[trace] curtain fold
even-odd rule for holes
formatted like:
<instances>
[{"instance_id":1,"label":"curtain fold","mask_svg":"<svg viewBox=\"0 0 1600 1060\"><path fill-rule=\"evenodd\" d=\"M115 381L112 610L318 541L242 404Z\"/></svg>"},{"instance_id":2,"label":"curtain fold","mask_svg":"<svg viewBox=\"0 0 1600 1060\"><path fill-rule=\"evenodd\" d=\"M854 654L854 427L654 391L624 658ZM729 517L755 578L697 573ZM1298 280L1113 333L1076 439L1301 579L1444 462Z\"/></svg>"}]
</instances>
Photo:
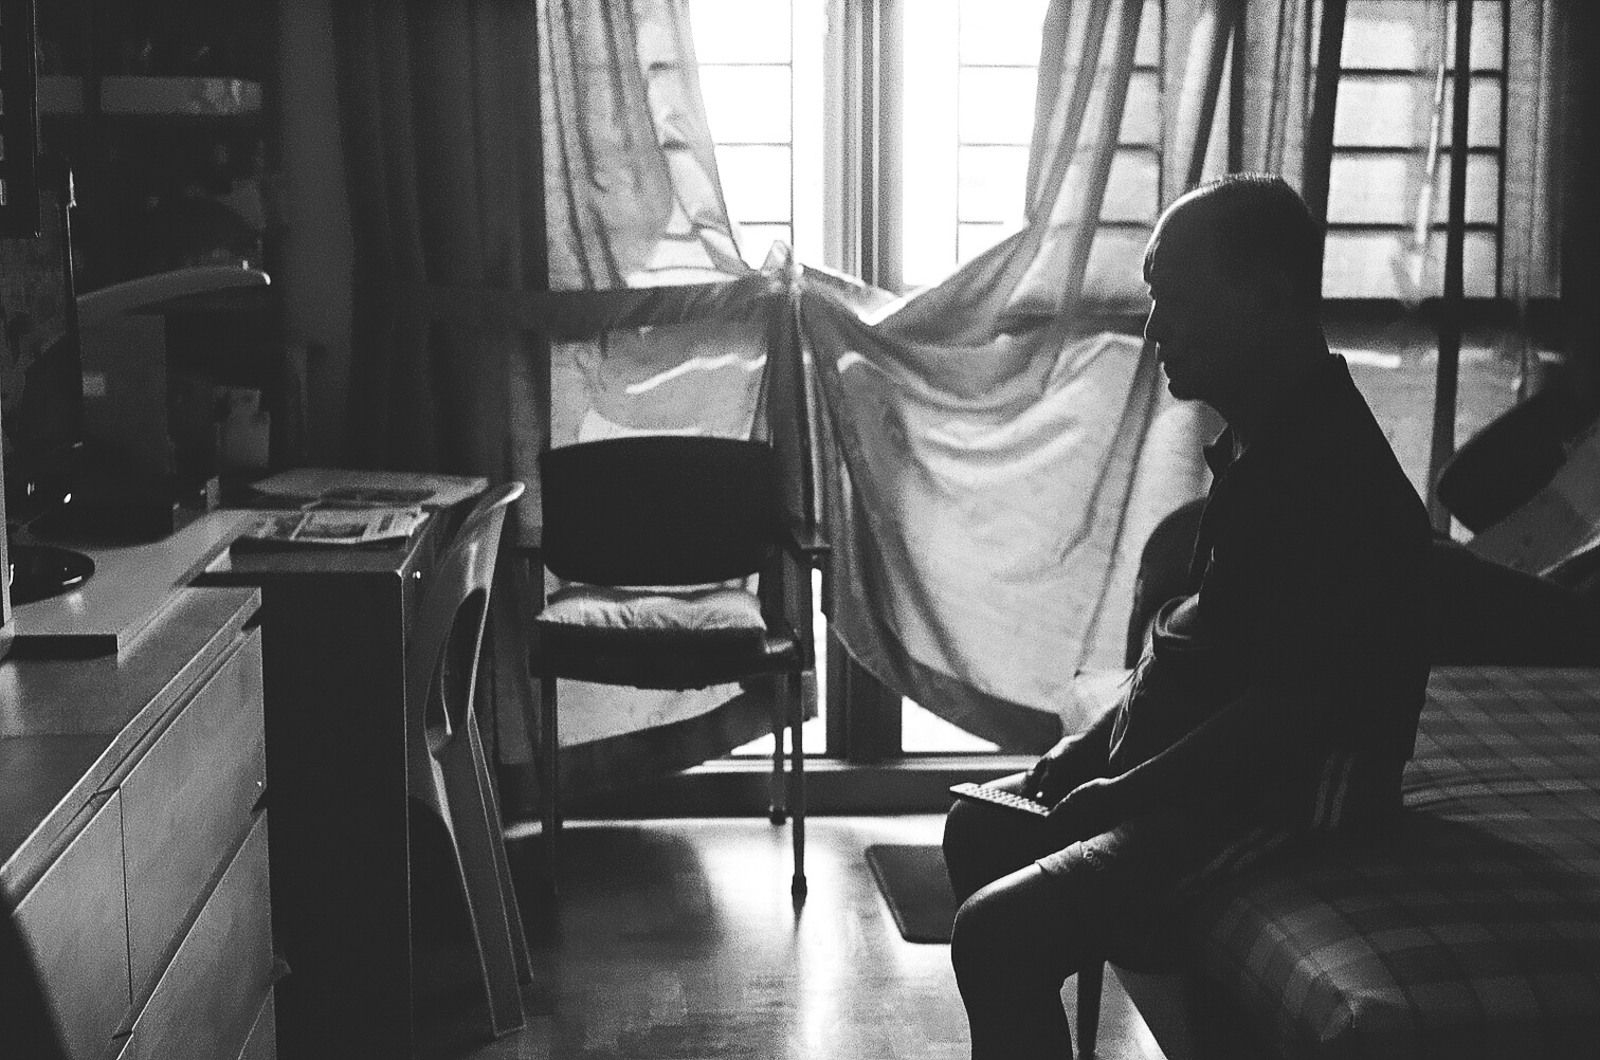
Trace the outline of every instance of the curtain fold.
<instances>
[{"instance_id":1,"label":"curtain fold","mask_svg":"<svg viewBox=\"0 0 1600 1060\"><path fill-rule=\"evenodd\" d=\"M700 88L686 6L674 0L631 0L606 4L588 0L539 0L541 67L551 288L557 290L605 289L714 281L746 272L732 236Z\"/></svg>"}]
</instances>

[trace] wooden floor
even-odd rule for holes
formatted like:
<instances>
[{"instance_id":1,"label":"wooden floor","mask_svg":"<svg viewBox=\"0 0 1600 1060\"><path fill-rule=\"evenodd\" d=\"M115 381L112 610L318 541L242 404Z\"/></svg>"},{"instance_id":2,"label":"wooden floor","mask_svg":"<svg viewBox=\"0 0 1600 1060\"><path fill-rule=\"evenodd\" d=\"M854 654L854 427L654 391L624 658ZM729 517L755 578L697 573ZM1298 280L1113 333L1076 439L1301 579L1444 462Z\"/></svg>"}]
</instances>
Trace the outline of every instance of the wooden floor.
<instances>
[{"instance_id":1,"label":"wooden floor","mask_svg":"<svg viewBox=\"0 0 1600 1060\"><path fill-rule=\"evenodd\" d=\"M450 1046L437 1055L474 1060L529 1058L561 1060L732 1060L957 1060L968 1056L966 1022L944 945L911 944L901 939L862 855L870 843L937 842L943 819L936 816L818 817L808 821L809 897L798 911L789 898L790 849L788 828L748 819L571 823L565 833L563 895L556 918L535 927L535 978L527 996L527 1028L489 1044ZM1113 977L1107 976L1098 1055L1105 1060L1152 1060L1162 1055ZM513 859L525 868L530 854L513 841Z\"/></svg>"}]
</instances>

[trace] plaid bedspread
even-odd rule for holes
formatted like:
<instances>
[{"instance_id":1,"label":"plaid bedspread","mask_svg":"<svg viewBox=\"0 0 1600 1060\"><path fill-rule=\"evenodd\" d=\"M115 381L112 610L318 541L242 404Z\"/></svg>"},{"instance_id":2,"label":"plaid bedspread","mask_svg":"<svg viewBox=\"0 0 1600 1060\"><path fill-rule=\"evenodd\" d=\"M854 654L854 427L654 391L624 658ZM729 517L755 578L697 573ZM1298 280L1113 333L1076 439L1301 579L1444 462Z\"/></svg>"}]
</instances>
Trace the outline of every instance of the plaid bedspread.
<instances>
[{"instance_id":1,"label":"plaid bedspread","mask_svg":"<svg viewBox=\"0 0 1600 1060\"><path fill-rule=\"evenodd\" d=\"M1600 671L1505 668L1436 669L1406 782L1407 811L1393 834L1363 848L1323 851L1295 866L1232 884L1210 899L1195 922L1201 974L1239 1002L1255 1036L1281 1057L1338 1058L1600 1057Z\"/></svg>"}]
</instances>

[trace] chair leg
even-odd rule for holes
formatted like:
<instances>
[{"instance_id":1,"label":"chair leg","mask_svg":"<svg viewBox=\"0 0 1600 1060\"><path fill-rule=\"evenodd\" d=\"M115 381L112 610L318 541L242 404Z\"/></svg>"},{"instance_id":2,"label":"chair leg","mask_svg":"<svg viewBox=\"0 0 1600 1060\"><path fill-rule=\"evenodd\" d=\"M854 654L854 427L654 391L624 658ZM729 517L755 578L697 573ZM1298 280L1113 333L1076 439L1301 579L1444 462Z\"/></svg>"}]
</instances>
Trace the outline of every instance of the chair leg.
<instances>
[{"instance_id":1,"label":"chair leg","mask_svg":"<svg viewBox=\"0 0 1600 1060\"><path fill-rule=\"evenodd\" d=\"M508 925L513 944L518 983L526 984L532 981L533 973L527 938L504 840L504 819L496 792L495 779L488 763L488 754L481 736L481 730L474 720L468 734L474 745L474 760L482 790L488 794L489 818L498 841L491 844L502 893L507 897Z\"/></svg>"},{"instance_id":2,"label":"chair leg","mask_svg":"<svg viewBox=\"0 0 1600 1060\"><path fill-rule=\"evenodd\" d=\"M1095 1056L1105 965L1097 962L1079 971L1077 986L1077 1055L1080 1060Z\"/></svg>"},{"instance_id":3,"label":"chair leg","mask_svg":"<svg viewBox=\"0 0 1600 1060\"><path fill-rule=\"evenodd\" d=\"M797 898L803 898L808 890L804 862L805 848L805 819L806 809L804 779L804 755L802 737L802 726L806 713L806 696L809 691L814 693L814 683L806 681L806 675L794 673L785 675L784 682L787 687L786 699L790 710L791 765L790 774L790 805L794 864L791 892Z\"/></svg>"},{"instance_id":4,"label":"chair leg","mask_svg":"<svg viewBox=\"0 0 1600 1060\"><path fill-rule=\"evenodd\" d=\"M557 711L556 677L546 671L540 677L541 723L540 739L542 744L544 785L543 799L544 875L543 883L546 896L553 899L557 895L558 883L559 833L562 824L559 803L559 745Z\"/></svg>"},{"instance_id":5,"label":"chair leg","mask_svg":"<svg viewBox=\"0 0 1600 1060\"><path fill-rule=\"evenodd\" d=\"M785 732L789 718L788 698L791 692L786 677L780 677L773 685L774 692L771 723L774 740L769 798L769 819L773 825L783 824L787 818L787 802L785 794L784 759Z\"/></svg>"},{"instance_id":6,"label":"chair leg","mask_svg":"<svg viewBox=\"0 0 1600 1060\"><path fill-rule=\"evenodd\" d=\"M464 729L440 752L435 762L435 781L449 820L459 876L463 889L487 999L492 1033L497 1037L524 1026L516 949L520 936L520 917L516 914L514 897L504 890L495 848L503 848L503 837L491 790L483 787L482 750L474 716L468 714Z\"/></svg>"}]
</instances>

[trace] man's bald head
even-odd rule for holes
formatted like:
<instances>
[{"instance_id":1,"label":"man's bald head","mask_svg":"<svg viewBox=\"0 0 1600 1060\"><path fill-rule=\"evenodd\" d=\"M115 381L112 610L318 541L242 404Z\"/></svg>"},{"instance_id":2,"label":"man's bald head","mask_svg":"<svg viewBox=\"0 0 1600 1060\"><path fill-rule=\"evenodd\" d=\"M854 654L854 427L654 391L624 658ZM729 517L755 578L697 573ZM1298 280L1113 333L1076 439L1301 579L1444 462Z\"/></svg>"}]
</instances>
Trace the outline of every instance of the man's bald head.
<instances>
[{"instance_id":1,"label":"man's bald head","mask_svg":"<svg viewBox=\"0 0 1600 1060\"><path fill-rule=\"evenodd\" d=\"M1320 300L1322 231L1302 199L1288 183L1274 174L1230 174L1205 184L1179 198L1162 215L1146 249L1144 269L1147 280L1160 247L1185 259L1198 252L1200 261L1218 270L1227 280L1242 287L1261 290L1280 285L1290 315L1315 317Z\"/></svg>"}]
</instances>

